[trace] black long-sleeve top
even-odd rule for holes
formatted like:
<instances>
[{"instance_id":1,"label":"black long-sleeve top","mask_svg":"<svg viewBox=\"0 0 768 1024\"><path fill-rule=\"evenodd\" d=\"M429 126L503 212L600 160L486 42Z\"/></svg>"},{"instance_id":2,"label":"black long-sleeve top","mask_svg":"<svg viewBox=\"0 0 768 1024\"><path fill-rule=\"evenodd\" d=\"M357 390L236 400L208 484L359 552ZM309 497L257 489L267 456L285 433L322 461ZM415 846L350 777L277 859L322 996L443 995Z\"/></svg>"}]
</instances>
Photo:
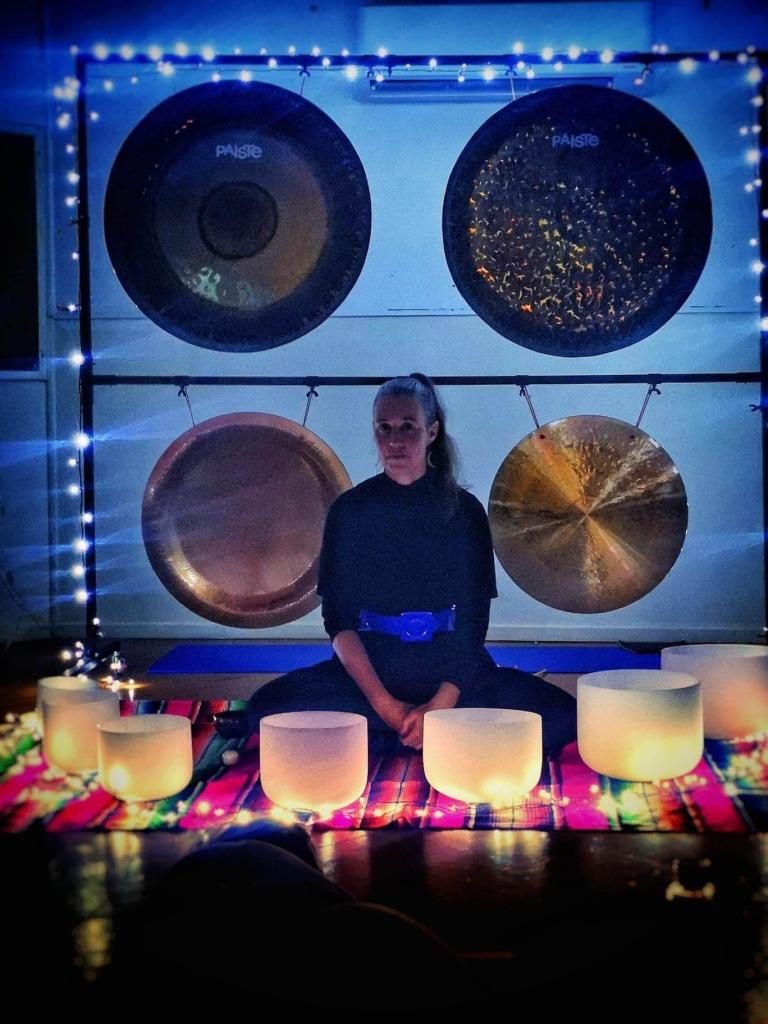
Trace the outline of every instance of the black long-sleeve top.
<instances>
[{"instance_id":1,"label":"black long-sleeve top","mask_svg":"<svg viewBox=\"0 0 768 1024\"><path fill-rule=\"evenodd\" d=\"M326 630L331 639L342 630L357 630L361 610L392 616L408 610L438 612L456 605L456 631L437 633L429 642L404 642L397 637L361 631L360 635L380 679L402 699L424 699L424 688L433 691L442 681L458 685L465 704L473 677L484 654L483 644L488 627L490 600L497 595L492 543L487 516L479 500L460 488L455 514L446 521L432 469L411 485L400 485L382 472L339 496L329 510L325 526L317 589L323 600L322 610Z\"/></svg>"}]
</instances>

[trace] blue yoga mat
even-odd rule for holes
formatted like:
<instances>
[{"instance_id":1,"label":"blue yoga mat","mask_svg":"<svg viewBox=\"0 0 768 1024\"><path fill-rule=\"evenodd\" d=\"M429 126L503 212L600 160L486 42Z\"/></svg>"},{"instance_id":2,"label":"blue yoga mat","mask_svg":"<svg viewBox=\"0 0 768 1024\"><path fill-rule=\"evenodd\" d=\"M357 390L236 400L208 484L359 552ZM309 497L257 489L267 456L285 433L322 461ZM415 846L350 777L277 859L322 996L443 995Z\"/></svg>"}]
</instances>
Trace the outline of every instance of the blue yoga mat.
<instances>
[{"instance_id":1,"label":"blue yoga mat","mask_svg":"<svg viewBox=\"0 0 768 1024\"><path fill-rule=\"evenodd\" d=\"M304 644L214 644L192 643L178 645L156 662L148 671L153 674L283 673L315 664L332 656L330 643ZM660 653L637 654L619 647L607 646L596 647L582 646L509 646L490 643L487 648L496 663L503 667L514 667L531 672L580 673L619 668L660 668Z\"/></svg>"}]
</instances>

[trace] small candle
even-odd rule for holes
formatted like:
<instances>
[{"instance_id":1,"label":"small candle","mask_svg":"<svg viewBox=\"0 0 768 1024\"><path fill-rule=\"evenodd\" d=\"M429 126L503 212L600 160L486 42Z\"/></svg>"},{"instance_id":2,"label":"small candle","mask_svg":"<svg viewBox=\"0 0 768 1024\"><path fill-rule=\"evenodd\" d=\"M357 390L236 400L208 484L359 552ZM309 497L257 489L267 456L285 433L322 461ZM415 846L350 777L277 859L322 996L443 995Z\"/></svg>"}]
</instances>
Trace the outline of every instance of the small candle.
<instances>
[{"instance_id":1,"label":"small candle","mask_svg":"<svg viewBox=\"0 0 768 1024\"><path fill-rule=\"evenodd\" d=\"M97 725L102 722L119 718L119 701L116 694L89 684L89 680L65 677L57 682L49 676L46 685L40 692L43 716L43 753L49 765L66 772L94 771L97 766Z\"/></svg>"},{"instance_id":2,"label":"small candle","mask_svg":"<svg viewBox=\"0 0 768 1024\"><path fill-rule=\"evenodd\" d=\"M175 715L147 715L127 717L101 723L98 730L98 770L102 787L120 799L128 801L143 801L160 799L176 794L190 782L193 769L191 726L189 719Z\"/></svg>"},{"instance_id":3,"label":"small candle","mask_svg":"<svg viewBox=\"0 0 768 1024\"><path fill-rule=\"evenodd\" d=\"M327 812L347 805L360 797L367 781L367 721L363 716L345 712L307 711L284 713L266 716L260 722L260 759L262 787L266 796L275 804L290 809Z\"/></svg>"},{"instance_id":4,"label":"small candle","mask_svg":"<svg viewBox=\"0 0 768 1024\"><path fill-rule=\"evenodd\" d=\"M602 774L629 781L651 781L683 775L697 765L703 753L703 727L701 687L697 679L687 674L648 670L615 670L581 675L577 682L577 729L579 753L588 766Z\"/></svg>"},{"instance_id":5,"label":"small candle","mask_svg":"<svg viewBox=\"0 0 768 1024\"><path fill-rule=\"evenodd\" d=\"M471 803L489 803L507 807L535 786L541 774L542 760L542 717L537 713L512 709L466 708L429 711L424 717L424 734L423 753L425 776L432 786L447 796Z\"/></svg>"},{"instance_id":6,"label":"small candle","mask_svg":"<svg viewBox=\"0 0 768 1024\"><path fill-rule=\"evenodd\" d=\"M687 673L699 679L702 686L705 737L719 739L741 737L768 730L768 647L760 645L734 644L715 644L711 645L691 645L663 649L661 653L661 669Z\"/></svg>"}]
</instances>

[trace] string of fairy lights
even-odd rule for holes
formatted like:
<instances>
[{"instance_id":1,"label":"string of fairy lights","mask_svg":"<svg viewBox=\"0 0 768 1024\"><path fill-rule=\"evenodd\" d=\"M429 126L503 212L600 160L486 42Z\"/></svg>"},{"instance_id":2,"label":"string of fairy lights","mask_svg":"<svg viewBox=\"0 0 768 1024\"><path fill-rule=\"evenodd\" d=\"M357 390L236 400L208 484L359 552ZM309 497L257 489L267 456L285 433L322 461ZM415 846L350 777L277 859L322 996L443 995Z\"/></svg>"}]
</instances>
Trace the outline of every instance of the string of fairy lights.
<instances>
[{"instance_id":1,"label":"string of fairy lights","mask_svg":"<svg viewBox=\"0 0 768 1024\"><path fill-rule=\"evenodd\" d=\"M256 53L245 53L238 47L224 54L205 44L196 52L181 40L168 49L154 44L142 51L127 43L114 48L99 42L86 52L73 45L69 52L77 64L77 74L65 76L53 89L53 122L61 135L66 192L62 202L69 227L79 231L82 184L78 167L78 130L83 131L76 112L86 85L86 68L93 64L115 70L111 77L99 78L88 91L88 105L80 105L80 112L87 111L87 126L101 120L97 96L107 96L125 85L135 88L148 73L171 78L181 67L204 73L208 67L211 81L236 78L248 83L256 73L296 72L302 86L311 73L339 73L348 81L368 80L371 88L396 76L432 74L449 78L458 86L509 80L512 92L514 81L546 75L555 78L583 65L622 65L639 68L631 81L639 90L645 86L656 62L676 63L681 76L692 77L703 67L728 61L744 68L744 81L750 88L750 114L738 128L738 135L744 146L744 191L760 197L763 183L760 170L764 157L761 135L765 54L750 45L737 52L673 53L665 43L654 44L648 53L627 52L606 48L596 51L573 45L561 52L548 45L533 53L519 39L510 45L508 52L486 55L393 55L382 45L374 54L352 55L348 49L325 55L317 45L302 54L292 44L280 55L262 47ZM71 600L86 610L86 630L89 637L100 635L100 619L93 613L95 597L86 584L89 554L95 539L94 513L88 502L83 480L84 458L92 458L93 438L82 426L82 381L92 372L90 351L75 349L67 360L78 376L80 395L80 423L66 455L66 494L78 503L77 526L71 541L72 560L69 572L73 585ZM749 267L758 280L766 267L759 255L760 239L757 231L747 240L751 255ZM63 651L61 656L79 670L85 663L86 651L82 642L77 649ZM80 294L57 305L60 312L78 318L81 306ZM768 319L759 288L755 294L763 343L768 332ZM76 242L69 253L76 267L81 253ZM768 208L757 208L756 219L768 220Z\"/></svg>"}]
</instances>

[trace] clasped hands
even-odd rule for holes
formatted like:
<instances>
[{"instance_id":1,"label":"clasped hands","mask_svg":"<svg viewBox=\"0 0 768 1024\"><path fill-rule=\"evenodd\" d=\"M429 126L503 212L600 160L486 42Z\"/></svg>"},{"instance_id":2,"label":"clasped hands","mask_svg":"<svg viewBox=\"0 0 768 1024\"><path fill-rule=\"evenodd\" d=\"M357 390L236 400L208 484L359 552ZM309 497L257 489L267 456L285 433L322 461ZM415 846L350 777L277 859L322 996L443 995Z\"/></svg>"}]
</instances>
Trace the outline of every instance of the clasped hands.
<instances>
[{"instance_id":1,"label":"clasped hands","mask_svg":"<svg viewBox=\"0 0 768 1024\"><path fill-rule=\"evenodd\" d=\"M451 683L443 683L429 701L419 705L414 705L398 700L390 695L384 704L376 709L383 721L398 733L402 744L417 750L423 749L423 738L424 716L430 710L449 709L455 707L460 693L459 689Z\"/></svg>"}]
</instances>

